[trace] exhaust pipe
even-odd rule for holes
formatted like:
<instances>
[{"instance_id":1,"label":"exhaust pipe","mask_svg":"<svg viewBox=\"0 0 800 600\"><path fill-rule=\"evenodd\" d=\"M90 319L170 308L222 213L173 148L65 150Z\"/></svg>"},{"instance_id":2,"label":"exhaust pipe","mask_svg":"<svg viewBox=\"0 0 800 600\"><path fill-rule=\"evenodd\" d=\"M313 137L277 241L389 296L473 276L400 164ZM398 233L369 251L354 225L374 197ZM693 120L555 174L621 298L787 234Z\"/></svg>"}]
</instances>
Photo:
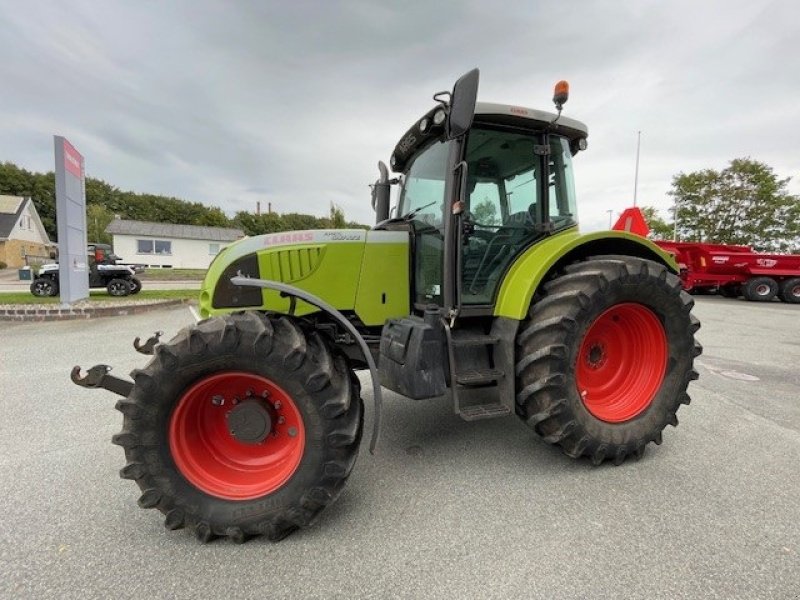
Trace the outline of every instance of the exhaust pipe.
<instances>
[{"instance_id":1,"label":"exhaust pipe","mask_svg":"<svg viewBox=\"0 0 800 600\"><path fill-rule=\"evenodd\" d=\"M391 185L389 181L389 175L387 166L380 160L378 166L380 173L380 177L374 184L372 188L372 205L376 215L376 224L383 222L389 218L390 204L390 191Z\"/></svg>"}]
</instances>

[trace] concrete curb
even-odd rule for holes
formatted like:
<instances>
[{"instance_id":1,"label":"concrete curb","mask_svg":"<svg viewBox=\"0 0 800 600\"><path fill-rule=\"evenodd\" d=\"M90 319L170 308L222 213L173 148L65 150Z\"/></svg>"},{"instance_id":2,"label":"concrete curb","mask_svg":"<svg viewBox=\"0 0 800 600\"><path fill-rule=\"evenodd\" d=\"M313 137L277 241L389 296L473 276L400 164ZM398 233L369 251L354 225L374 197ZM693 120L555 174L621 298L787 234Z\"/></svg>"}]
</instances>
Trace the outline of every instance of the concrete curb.
<instances>
[{"instance_id":1,"label":"concrete curb","mask_svg":"<svg viewBox=\"0 0 800 600\"><path fill-rule=\"evenodd\" d=\"M51 307L21 305L11 308L7 307L0 307L0 321L55 321L75 319L84 319L113 316L123 316L144 313L152 310L177 305L188 304L192 301L186 299L171 299L160 301L154 301L146 303L122 303L115 306L102 306L94 307L90 305L63 309L58 305Z\"/></svg>"}]
</instances>

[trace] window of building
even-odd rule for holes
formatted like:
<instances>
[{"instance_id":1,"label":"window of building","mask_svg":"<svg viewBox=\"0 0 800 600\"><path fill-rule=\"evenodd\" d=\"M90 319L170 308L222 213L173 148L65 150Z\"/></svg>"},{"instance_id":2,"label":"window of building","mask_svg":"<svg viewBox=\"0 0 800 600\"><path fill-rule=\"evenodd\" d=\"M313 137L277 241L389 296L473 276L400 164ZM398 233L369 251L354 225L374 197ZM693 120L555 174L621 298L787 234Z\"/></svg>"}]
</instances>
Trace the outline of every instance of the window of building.
<instances>
[{"instance_id":1,"label":"window of building","mask_svg":"<svg viewBox=\"0 0 800 600\"><path fill-rule=\"evenodd\" d=\"M220 249L220 244L218 243L210 243L209 246L209 255L214 256L219 253Z\"/></svg>"},{"instance_id":2,"label":"window of building","mask_svg":"<svg viewBox=\"0 0 800 600\"><path fill-rule=\"evenodd\" d=\"M137 254L148 254L171 255L171 241L165 240L137 240Z\"/></svg>"}]
</instances>

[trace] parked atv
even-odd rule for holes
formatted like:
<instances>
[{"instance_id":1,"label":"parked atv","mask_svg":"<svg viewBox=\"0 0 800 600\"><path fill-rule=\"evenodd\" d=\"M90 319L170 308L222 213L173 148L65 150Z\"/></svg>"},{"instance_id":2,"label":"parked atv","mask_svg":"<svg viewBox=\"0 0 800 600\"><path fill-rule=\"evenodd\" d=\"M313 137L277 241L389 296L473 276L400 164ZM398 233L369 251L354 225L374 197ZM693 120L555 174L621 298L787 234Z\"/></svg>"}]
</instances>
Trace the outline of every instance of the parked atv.
<instances>
[{"instance_id":1,"label":"parked atv","mask_svg":"<svg viewBox=\"0 0 800 600\"><path fill-rule=\"evenodd\" d=\"M105 288L111 296L126 296L130 294L137 294L142 288L141 282L135 275L142 269L135 265L117 264L121 259L112 253L110 246L102 244L89 244L87 251L89 270L89 288ZM38 275L31 285L30 290L33 295L41 297L56 296L59 292L59 263L44 264L40 269Z\"/></svg>"}]
</instances>

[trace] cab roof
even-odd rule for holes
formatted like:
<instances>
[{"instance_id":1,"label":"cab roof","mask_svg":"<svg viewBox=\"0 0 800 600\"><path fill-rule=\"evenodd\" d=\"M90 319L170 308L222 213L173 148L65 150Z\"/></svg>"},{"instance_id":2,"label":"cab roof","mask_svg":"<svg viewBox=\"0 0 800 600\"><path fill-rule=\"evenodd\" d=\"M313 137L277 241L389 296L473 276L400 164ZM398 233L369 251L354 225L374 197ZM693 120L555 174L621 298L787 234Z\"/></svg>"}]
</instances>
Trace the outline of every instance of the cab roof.
<instances>
[{"instance_id":1,"label":"cab roof","mask_svg":"<svg viewBox=\"0 0 800 600\"><path fill-rule=\"evenodd\" d=\"M475 112L476 122L489 121L519 126L536 130L545 128L556 119L557 114L520 106L486 102L477 102ZM564 135L571 140L588 137L588 127L582 122L562 115L551 128L552 132Z\"/></svg>"},{"instance_id":2,"label":"cab roof","mask_svg":"<svg viewBox=\"0 0 800 600\"><path fill-rule=\"evenodd\" d=\"M533 132L547 129L552 133L566 137L569 141L574 155L578 149L578 140L588 138L588 129L585 124L577 120L562 115L554 124L557 114L521 106L477 101L473 125L499 125L526 129ZM444 134L444 124L434 125L432 116L443 108L438 104L412 125L397 144L391 158L391 169L396 172L402 171L412 156L435 139L441 139Z\"/></svg>"}]
</instances>

